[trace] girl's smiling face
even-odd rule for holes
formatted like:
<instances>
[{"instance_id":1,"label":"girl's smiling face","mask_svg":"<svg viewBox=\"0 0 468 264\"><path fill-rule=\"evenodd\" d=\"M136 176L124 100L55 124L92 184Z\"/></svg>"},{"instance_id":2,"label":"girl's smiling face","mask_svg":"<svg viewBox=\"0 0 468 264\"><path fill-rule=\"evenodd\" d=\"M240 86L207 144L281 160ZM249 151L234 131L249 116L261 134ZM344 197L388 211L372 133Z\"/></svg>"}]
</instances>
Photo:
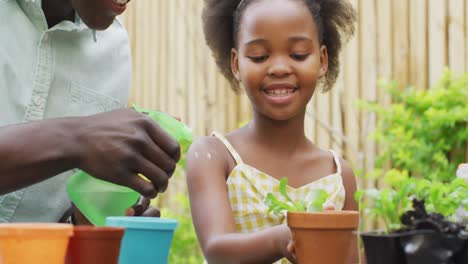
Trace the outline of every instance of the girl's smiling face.
<instances>
[{"instance_id":1,"label":"girl's smiling face","mask_svg":"<svg viewBox=\"0 0 468 264\"><path fill-rule=\"evenodd\" d=\"M232 70L237 79L241 80L252 103L255 111L274 120L287 120L305 113L306 106L314 93L317 82L327 72L328 60L326 47L320 44L318 29L310 11L302 1L282 0L259 0L247 6L242 16L237 37L236 48L232 50L231 59Z\"/></svg>"}]
</instances>

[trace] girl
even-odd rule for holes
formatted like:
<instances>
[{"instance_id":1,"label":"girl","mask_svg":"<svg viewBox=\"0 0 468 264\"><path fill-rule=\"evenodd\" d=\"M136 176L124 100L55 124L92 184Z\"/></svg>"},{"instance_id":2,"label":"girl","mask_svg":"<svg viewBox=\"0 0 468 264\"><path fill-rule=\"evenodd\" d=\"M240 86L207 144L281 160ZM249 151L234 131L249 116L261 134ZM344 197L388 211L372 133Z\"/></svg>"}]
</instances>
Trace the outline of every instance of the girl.
<instances>
[{"instance_id":1,"label":"girl","mask_svg":"<svg viewBox=\"0 0 468 264\"><path fill-rule=\"evenodd\" d=\"M305 136L304 125L306 106L315 92L317 84L321 83L325 91L329 90L336 80L339 70L339 54L342 44L342 38L353 34L356 17L354 8L345 0L206 0L203 16L204 30L207 43L213 53L219 68L235 89L242 83L253 107L253 120L245 126L224 136L216 133L211 137L201 138L191 146L187 162L187 179L194 224L205 256L209 263L271 263L286 258L294 262L290 243L291 235L283 216L276 216L268 213L268 208L263 202L267 192L278 193L279 179L287 176L289 184L288 191L294 199L304 198L310 189L323 188L330 194L328 203L338 210L358 210L353 198L356 187L354 175L349 166L333 152L319 148Z\"/></svg>"}]
</instances>

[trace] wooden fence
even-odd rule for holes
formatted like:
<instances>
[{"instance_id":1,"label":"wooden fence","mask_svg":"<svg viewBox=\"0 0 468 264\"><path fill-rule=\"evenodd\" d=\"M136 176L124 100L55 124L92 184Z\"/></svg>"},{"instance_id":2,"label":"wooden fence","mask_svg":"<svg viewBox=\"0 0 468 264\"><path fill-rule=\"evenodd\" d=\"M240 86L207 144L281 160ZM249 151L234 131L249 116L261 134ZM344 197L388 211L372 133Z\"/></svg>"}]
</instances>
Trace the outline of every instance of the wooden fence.
<instances>
[{"instance_id":1,"label":"wooden fence","mask_svg":"<svg viewBox=\"0 0 468 264\"><path fill-rule=\"evenodd\" d=\"M446 66L458 73L468 70L468 0L350 0L359 12L358 32L348 43L343 54L342 71L335 87L328 94L317 93L309 106L306 123L307 135L322 148L334 148L357 168L371 170L378 147L367 137L375 125L375 116L358 110L356 103L357 99L376 101L384 105L390 104L390 99L378 89L377 83L380 78L397 80L401 86L413 85L419 89L426 89L438 79ZM129 9L122 19L128 30L132 44L134 79L131 101L145 107L163 110L178 117L192 127L198 136L206 135L213 130L224 132L230 131L249 119L251 114L250 105L245 95L235 95L229 88L228 84L218 72L204 40L200 19L203 0L135 0L129 4ZM184 190L184 180L181 176L169 189L169 194ZM360 181L359 186L369 186L375 183Z\"/></svg>"}]
</instances>

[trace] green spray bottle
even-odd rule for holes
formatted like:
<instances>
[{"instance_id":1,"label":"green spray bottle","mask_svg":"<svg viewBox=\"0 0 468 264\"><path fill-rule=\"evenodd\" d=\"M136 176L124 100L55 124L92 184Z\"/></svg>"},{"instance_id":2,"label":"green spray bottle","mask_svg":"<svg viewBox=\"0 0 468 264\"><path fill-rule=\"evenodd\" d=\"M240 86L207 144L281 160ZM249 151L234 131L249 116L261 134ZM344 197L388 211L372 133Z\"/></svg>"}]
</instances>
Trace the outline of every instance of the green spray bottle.
<instances>
[{"instance_id":1,"label":"green spray bottle","mask_svg":"<svg viewBox=\"0 0 468 264\"><path fill-rule=\"evenodd\" d=\"M124 216L126 210L136 204L140 196L139 193L127 187L118 185L95 178L81 170L72 175L67 184L67 191L71 200L75 205L88 219L93 224L97 226L105 226L106 217L111 216ZM178 121L172 117L162 112L140 108L134 106L135 110L147 114L154 120L170 135L177 140L181 148L181 158L177 165L185 168L185 156L193 140L193 134L191 129L184 124Z\"/></svg>"}]
</instances>

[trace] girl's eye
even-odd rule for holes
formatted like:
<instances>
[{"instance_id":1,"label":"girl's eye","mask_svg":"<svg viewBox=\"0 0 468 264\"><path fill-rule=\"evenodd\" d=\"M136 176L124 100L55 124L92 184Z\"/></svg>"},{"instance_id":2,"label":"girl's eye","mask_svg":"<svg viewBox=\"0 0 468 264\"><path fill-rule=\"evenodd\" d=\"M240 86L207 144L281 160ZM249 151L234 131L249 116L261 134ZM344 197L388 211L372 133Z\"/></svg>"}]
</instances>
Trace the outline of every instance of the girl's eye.
<instances>
[{"instance_id":1,"label":"girl's eye","mask_svg":"<svg viewBox=\"0 0 468 264\"><path fill-rule=\"evenodd\" d=\"M256 63L264 62L264 61L269 57L265 55L263 56L249 56L248 58L252 61Z\"/></svg>"},{"instance_id":2,"label":"girl's eye","mask_svg":"<svg viewBox=\"0 0 468 264\"><path fill-rule=\"evenodd\" d=\"M292 54L291 57L296 60L302 61L306 59L307 59L307 57L311 54Z\"/></svg>"}]
</instances>

